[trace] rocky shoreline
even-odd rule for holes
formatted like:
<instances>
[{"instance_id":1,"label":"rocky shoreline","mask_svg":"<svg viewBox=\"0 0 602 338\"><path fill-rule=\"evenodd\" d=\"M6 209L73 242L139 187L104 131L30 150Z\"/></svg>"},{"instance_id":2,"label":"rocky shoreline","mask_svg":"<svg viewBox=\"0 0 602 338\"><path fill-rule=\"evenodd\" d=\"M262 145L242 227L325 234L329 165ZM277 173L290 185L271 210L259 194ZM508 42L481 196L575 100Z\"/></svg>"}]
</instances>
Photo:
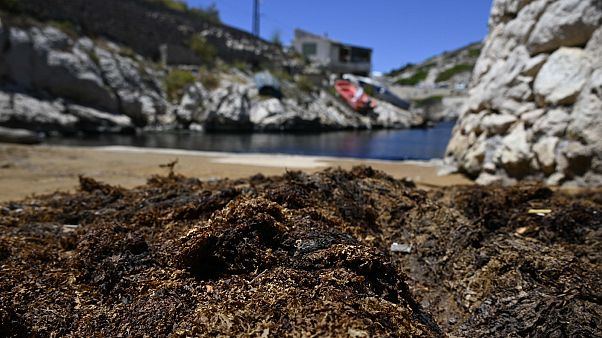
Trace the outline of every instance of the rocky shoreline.
<instances>
[{"instance_id":1,"label":"rocky shoreline","mask_svg":"<svg viewBox=\"0 0 602 338\"><path fill-rule=\"evenodd\" d=\"M299 131L312 132L332 130L386 128L409 128L423 125L424 121L420 116L379 100L378 107L367 116L352 110L324 88L307 84L301 89L295 78L285 74L281 81L285 96L280 99L260 95L254 83L250 70L236 68L224 63L209 70L188 66L163 66L139 55L125 47L103 39L70 34L64 28L31 20L23 22L13 19L4 21L0 31L0 72L5 84L0 87L0 126L29 130L39 133L128 133L138 129L184 129L214 131Z\"/></svg>"}]
</instances>

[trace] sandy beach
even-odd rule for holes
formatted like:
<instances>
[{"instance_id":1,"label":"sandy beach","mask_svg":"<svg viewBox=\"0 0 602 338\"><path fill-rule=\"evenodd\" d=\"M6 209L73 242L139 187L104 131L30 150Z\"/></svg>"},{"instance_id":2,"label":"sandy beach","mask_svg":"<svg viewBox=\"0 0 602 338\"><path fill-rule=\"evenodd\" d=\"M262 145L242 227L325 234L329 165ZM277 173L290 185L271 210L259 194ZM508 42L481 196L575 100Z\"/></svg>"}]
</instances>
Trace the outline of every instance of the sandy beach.
<instances>
[{"instance_id":1,"label":"sandy beach","mask_svg":"<svg viewBox=\"0 0 602 338\"><path fill-rule=\"evenodd\" d=\"M95 147L25 146L0 143L0 202L22 199L33 194L45 194L57 191L72 191L77 187L79 175L87 176L112 185L118 185L129 188L143 184L152 175L168 173L168 169L159 166L178 159L178 163L175 168L176 173L205 180L219 178L239 178L246 177L259 173L266 175L277 175L289 170L298 170L313 172L329 167L339 167L347 169L357 165L368 165L398 178L408 177L422 187L462 184L471 184L469 180L459 175L437 176L437 163L427 162L408 162L367 160L306 156L220 153L148 148L118 147Z\"/></svg>"}]
</instances>

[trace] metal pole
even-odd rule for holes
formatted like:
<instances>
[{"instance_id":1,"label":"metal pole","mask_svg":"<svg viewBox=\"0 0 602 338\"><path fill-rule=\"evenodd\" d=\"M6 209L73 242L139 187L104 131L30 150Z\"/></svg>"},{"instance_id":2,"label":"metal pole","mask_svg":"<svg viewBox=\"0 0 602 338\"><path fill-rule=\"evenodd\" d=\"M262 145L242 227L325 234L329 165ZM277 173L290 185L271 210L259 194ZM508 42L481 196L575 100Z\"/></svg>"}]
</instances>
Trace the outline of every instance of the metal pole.
<instances>
[{"instance_id":1,"label":"metal pole","mask_svg":"<svg viewBox=\"0 0 602 338\"><path fill-rule=\"evenodd\" d=\"M253 22L253 34L259 37L260 33L260 0L254 0Z\"/></svg>"}]
</instances>

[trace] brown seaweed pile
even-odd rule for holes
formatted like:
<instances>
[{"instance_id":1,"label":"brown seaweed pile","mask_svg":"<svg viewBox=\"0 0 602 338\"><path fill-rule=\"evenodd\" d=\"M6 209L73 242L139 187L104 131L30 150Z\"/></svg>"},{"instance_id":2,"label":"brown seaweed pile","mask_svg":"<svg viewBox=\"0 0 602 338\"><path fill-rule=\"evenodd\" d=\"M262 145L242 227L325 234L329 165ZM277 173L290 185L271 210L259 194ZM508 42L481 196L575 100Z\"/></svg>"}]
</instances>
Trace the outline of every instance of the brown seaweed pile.
<instances>
[{"instance_id":1,"label":"brown seaweed pile","mask_svg":"<svg viewBox=\"0 0 602 338\"><path fill-rule=\"evenodd\" d=\"M146 185L128 190L81 177L77 194L58 193L0 205L0 336L18 337L25 336L257 336L261 337L302 336L384 337L499 336L601 337L602 317L602 191L590 190L571 195L536 185L513 187L458 187L425 191L364 166L349 171L330 169L312 175L294 171L278 177L255 176L241 180L201 181L172 174L150 179ZM392 242L410 245L410 253L389 252ZM529 213L529 209L550 209L543 213Z\"/></svg>"}]
</instances>

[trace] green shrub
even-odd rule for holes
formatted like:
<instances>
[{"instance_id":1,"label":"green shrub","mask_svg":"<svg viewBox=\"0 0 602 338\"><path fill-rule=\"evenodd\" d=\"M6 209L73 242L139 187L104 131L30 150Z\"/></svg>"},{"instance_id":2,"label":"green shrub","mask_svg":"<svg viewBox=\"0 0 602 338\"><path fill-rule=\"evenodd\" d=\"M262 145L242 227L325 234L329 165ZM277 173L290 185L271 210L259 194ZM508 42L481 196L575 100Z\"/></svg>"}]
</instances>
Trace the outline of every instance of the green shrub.
<instances>
[{"instance_id":1,"label":"green shrub","mask_svg":"<svg viewBox=\"0 0 602 338\"><path fill-rule=\"evenodd\" d=\"M203 9L199 8L193 8L189 9L189 13L203 20L208 21L214 23L221 23L221 20L219 16L219 13L215 5L216 4L212 4L206 8Z\"/></svg>"},{"instance_id":2,"label":"green shrub","mask_svg":"<svg viewBox=\"0 0 602 338\"><path fill-rule=\"evenodd\" d=\"M424 67L416 70L414 74L411 77L403 79L396 81L396 84L401 85L410 86L414 86L423 81L427 78L429 69L428 67Z\"/></svg>"},{"instance_id":3,"label":"green shrub","mask_svg":"<svg viewBox=\"0 0 602 338\"><path fill-rule=\"evenodd\" d=\"M451 59L456 57L463 51L459 49L457 50L451 51L447 52L449 51L444 52L444 55L445 59Z\"/></svg>"},{"instance_id":4,"label":"green shrub","mask_svg":"<svg viewBox=\"0 0 602 338\"><path fill-rule=\"evenodd\" d=\"M173 9L171 10L179 11L183 12L188 10L186 3L180 0L148 0L148 1L160 4L166 8Z\"/></svg>"},{"instance_id":5,"label":"green shrub","mask_svg":"<svg viewBox=\"0 0 602 338\"><path fill-rule=\"evenodd\" d=\"M195 77L190 71L178 69L172 69L168 74L165 80L165 85L167 93L168 99L173 102L179 101L184 93L185 89L196 81Z\"/></svg>"},{"instance_id":6,"label":"green shrub","mask_svg":"<svg viewBox=\"0 0 602 338\"><path fill-rule=\"evenodd\" d=\"M209 65L214 65L215 59L217 52L214 46L207 42L207 41L202 35L194 34L190 40L189 45L192 51L201 59L203 63Z\"/></svg>"},{"instance_id":7,"label":"green shrub","mask_svg":"<svg viewBox=\"0 0 602 338\"><path fill-rule=\"evenodd\" d=\"M443 98L443 96L432 96L430 97L429 97L417 100L414 101L414 106L415 108L419 108L433 105L441 102Z\"/></svg>"},{"instance_id":8,"label":"green shrub","mask_svg":"<svg viewBox=\"0 0 602 338\"><path fill-rule=\"evenodd\" d=\"M244 73L248 73L250 68L248 64L242 61L238 60L231 64L232 67L241 71Z\"/></svg>"},{"instance_id":9,"label":"green shrub","mask_svg":"<svg viewBox=\"0 0 602 338\"><path fill-rule=\"evenodd\" d=\"M213 90L218 88L220 84L220 77L214 72L209 71L206 69L202 68L199 70L200 80L200 81L206 89Z\"/></svg>"},{"instance_id":10,"label":"green shrub","mask_svg":"<svg viewBox=\"0 0 602 338\"><path fill-rule=\"evenodd\" d=\"M300 90L307 93L311 93L315 91L315 86L313 82L308 78L305 76L299 76L296 80L297 85Z\"/></svg>"},{"instance_id":11,"label":"green shrub","mask_svg":"<svg viewBox=\"0 0 602 338\"><path fill-rule=\"evenodd\" d=\"M64 21L50 21L49 24L51 26L58 29L72 38L76 38L79 36L77 28L70 21L66 21L62 20Z\"/></svg>"},{"instance_id":12,"label":"green shrub","mask_svg":"<svg viewBox=\"0 0 602 338\"><path fill-rule=\"evenodd\" d=\"M472 71L474 65L464 64L458 64L438 74L436 81L437 82L447 81L456 75L460 73Z\"/></svg>"},{"instance_id":13,"label":"green shrub","mask_svg":"<svg viewBox=\"0 0 602 338\"><path fill-rule=\"evenodd\" d=\"M480 56L481 50L480 48L473 48L468 51L468 53L469 57L474 58L476 58Z\"/></svg>"},{"instance_id":14,"label":"green shrub","mask_svg":"<svg viewBox=\"0 0 602 338\"><path fill-rule=\"evenodd\" d=\"M271 72L273 76L277 79L282 82L293 82L294 80L292 75L285 71L281 70L275 70ZM262 66L261 68L263 69L267 69L270 67L266 66Z\"/></svg>"},{"instance_id":15,"label":"green shrub","mask_svg":"<svg viewBox=\"0 0 602 338\"><path fill-rule=\"evenodd\" d=\"M125 46L121 46L119 49L118 54L122 56L130 58L135 59L136 55L136 54L132 48Z\"/></svg>"}]
</instances>

